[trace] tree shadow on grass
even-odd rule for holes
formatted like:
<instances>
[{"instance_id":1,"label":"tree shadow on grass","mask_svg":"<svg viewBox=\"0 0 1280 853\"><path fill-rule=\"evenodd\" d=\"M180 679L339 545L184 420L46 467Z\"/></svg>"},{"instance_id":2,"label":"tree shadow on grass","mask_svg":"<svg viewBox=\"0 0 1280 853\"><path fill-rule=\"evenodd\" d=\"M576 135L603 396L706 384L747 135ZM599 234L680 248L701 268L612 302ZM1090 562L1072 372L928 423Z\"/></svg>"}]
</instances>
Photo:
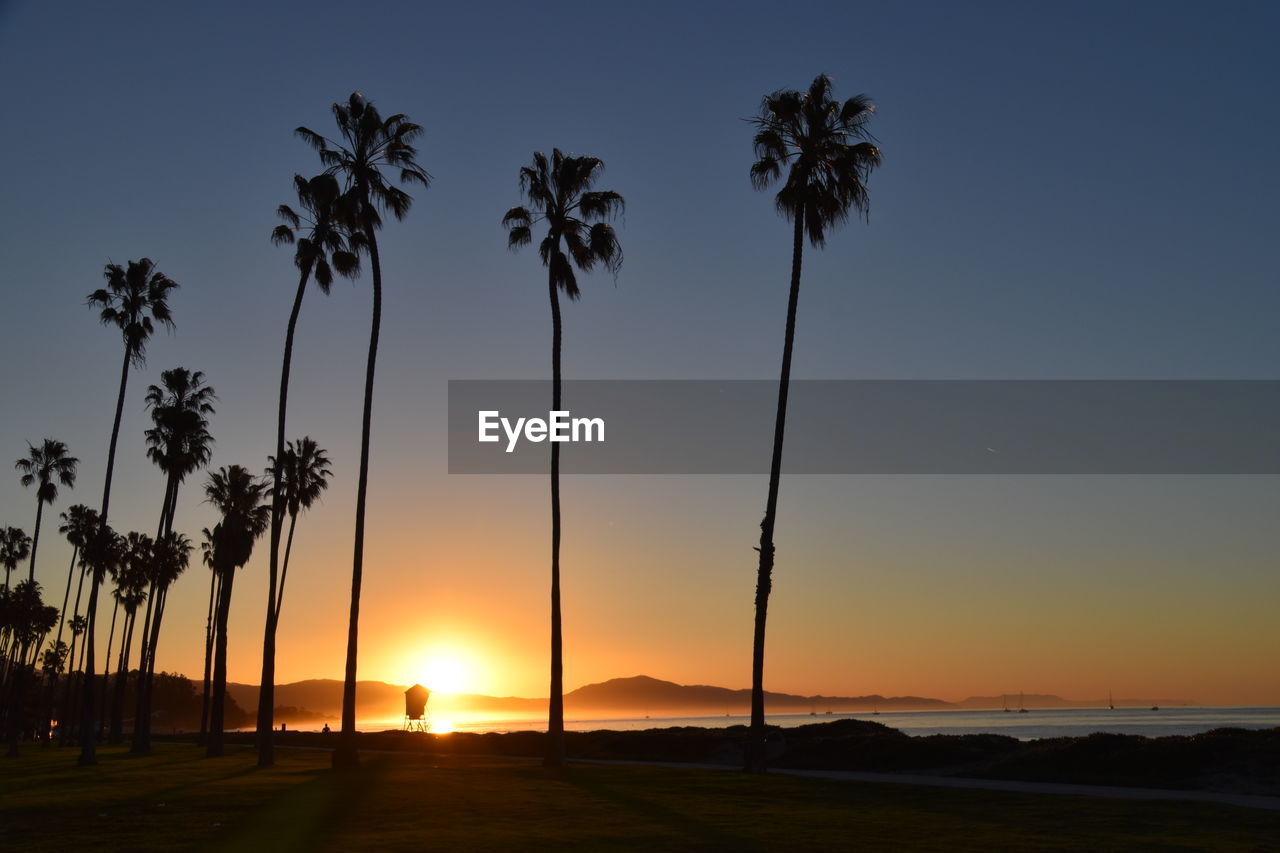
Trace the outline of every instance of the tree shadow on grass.
<instances>
[{"instance_id":1,"label":"tree shadow on grass","mask_svg":"<svg viewBox=\"0 0 1280 853\"><path fill-rule=\"evenodd\" d=\"M719 828L668 807L651 799L644 798L609 782L604 775L567 768L556 773L556 778L635 814L655 824L666 827L691 844L702 849L722 849L740 851L749 851L761 849L753 840L728 833Z\"/></svg>"},{"instance_id":2,"label":"tree shadow on grass","mask_svg":"<svg viewBox=\"0 0 1280 853\"><path fill-rule=\"evenodd\" d=\"M376 779L385 772L385 759L365 757L360 766L348 770L308 769L297 772L298 776L311 778L275 792L262 806L246 814L227 835L211 842L207 849L241 851L249 849L271 850L275 853L324 849L327 841L345 827L352 815L376 786Z\"/></svg>"}]
</instances>

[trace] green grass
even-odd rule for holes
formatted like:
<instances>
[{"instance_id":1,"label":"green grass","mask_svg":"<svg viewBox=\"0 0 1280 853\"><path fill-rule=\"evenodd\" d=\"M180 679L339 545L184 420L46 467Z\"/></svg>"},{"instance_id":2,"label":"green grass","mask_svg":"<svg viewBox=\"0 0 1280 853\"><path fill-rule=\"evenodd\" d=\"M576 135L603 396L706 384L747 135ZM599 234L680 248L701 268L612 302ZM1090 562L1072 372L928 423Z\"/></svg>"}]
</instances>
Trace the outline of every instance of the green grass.
<instances>
[{"instance_id":1,"label":"green grass","mask_svg":"<svg viewBox=\"0 0 1280 853\"><path fill-rule=\"evenodd\" d=\"M328 770L328 753L283 749L276 768L256 770L250 751L236 748L224 758L209 761L192 745L158 745L153 755L140 759L112 746L101 750L97 768L76 768L73 750L28 748L20 759L0 759L0 845L7 850L143 850L204 849L296 851L397 850L711 850L1026 850L1280 850L1280 815L1208 804L1145 802L836 782L780 776L752 777L729 771L591 765L550 772L534 762L412 755L367 755L360 769L341 775Z\"/></svg>"}]
</instances>

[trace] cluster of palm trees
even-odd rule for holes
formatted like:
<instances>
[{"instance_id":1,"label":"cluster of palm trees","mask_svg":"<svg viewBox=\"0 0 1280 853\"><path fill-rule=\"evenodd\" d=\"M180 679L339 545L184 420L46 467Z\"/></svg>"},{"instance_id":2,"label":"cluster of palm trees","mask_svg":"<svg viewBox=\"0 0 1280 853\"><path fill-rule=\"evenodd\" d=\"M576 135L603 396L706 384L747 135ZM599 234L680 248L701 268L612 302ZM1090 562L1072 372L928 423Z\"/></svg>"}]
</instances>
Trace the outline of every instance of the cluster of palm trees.
<instances>
[{"instance_id":1,"label":"cluster of palm trees","mask_svg":"<svg viewBox=\"0 0 1280 853\"><path fill-rule=\"evenodd\" d=\"M386 213L403 220L414 199L397 184L430 186L430 176L415 160L422 129L401 113L385 117L358 92L332 108L337 131L332 138L300 126L295 133L318 153L322 168L314 177L294 176L297 205L280 205L272 242L292 246L299 280L286 327L274 449L264 476L234 464L209 474L203 491L220 520L202 533L201 556L210 573L201 733L211 756L222 753L228 619L236 570L248 563L258 536L269 532L268 583L257 726L258 764L271 765L276 639L296 521L322 494L331 476L327 454L310 437L285 442L291 362L303 298L312 280L327 295L335 276L356 278L366 260L372 281L372 312L364 391L341 731L332 757L335 768L357 764L355 695L373 395L384 285L377 237ZM25 485L39 483L35 534L29 541L19 529L0 530L0 560L6 568L0 649L13 749L20 730L22 672L41 662L53 685L66 662L73 664L56 717L65 733L71 707L80 709L81 763L91 763L107 704L107 678L96 684L94 639L100 588L108 576L115 582L107 668L118 614L123 613L107 736L118 741L137 618L141 613L132 749L143 753L150 747L150 695L167 594L189 563L192 541L174 529L177 494L186 477L209 465L213 440L207 427L216 397L199 370L167 369L145 395L152 422L146 434L148 457L162 470L165 485L156 535L117 535L108 525L115 454L130 368L145 365L146 345L157 326L174 327L167 300L178 286L146 260L106 266L107 285L88 297L104 324L121 331L124 353L100 510L77 505L64 512L62 532L74 548L61 612L41 605L34 570L42 508L57 496L57 485L74 486L76 461L61 443L49 440L18 463ZM753 643L751 729L746 770L764 769L763 661L766 617L775 557L774 534L804 241L821 248L831 227L868 210L867 179L881 157L867 126L875 108L862 94L840 102L824 74L805 91L779 91L765 97L756 119L751 184L762 191L780 180L776 210L793 223L792 267L768 494L759 543ZM517 173L523 202L501 218L512 251L537 241L552 315L552 409L561 410L562 294L572 302L581 296L576 275L600 267L617 274L624 254L611 222L625 210L622 195L595 187L605 165L598 157L538 153ZM564 763L563 654L561 627L559 445L551 444L551 648L547 764ZM28 580L9 591L8 576L29 556ZM76 566L80 571L72 619L64 619ZM39 649L56 622L58 634L41 657ZM79 611L86 575L89 581L86 611ZM64 621L71 627L71 646L62 643Z\"/></svg>"}]
</instances>

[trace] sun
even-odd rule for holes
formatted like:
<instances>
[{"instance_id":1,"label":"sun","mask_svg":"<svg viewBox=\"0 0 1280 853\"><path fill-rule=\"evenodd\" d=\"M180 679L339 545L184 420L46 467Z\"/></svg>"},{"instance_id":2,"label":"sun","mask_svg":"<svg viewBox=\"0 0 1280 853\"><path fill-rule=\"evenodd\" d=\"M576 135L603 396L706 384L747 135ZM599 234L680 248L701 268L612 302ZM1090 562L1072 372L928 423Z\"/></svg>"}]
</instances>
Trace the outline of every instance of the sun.
<instances>
[{"instance_id":1,"label":"sun","mask_svg":"<svg viewBox=\"0 0 1280 853\"><path fill-rule=\"evenodd\" d=\"M435 693L447 694L465 692L470 681L468 670L461 658L455 655L441 652L433 654L425 660L420 669L420 679L422 684Z\"/></svg>"}]
</instances>

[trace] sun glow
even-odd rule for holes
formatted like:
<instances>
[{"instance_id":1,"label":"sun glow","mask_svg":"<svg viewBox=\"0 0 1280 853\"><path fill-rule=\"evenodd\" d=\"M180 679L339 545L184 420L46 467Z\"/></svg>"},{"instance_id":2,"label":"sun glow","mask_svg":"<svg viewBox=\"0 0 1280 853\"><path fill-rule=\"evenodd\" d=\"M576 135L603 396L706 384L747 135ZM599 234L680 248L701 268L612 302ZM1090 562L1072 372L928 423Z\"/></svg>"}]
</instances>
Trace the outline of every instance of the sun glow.
<instances>
[{"instance_id":1,"label":"sun glow","mask_svg":"<svg viewBox=\"0 0 1280 853\"><path fill-rule=\"evenodd\" d=\"M444 719L432 719L429 725L429 732L437 734L443 734L452 733L455 729L455 725L452 720Z\"/></svg>"},{"instance_id":2,"label":"sun glow","mask_svg":"<svg viewBox=\"0 0 1280 853\"><path fill-rule=\"evenodd\" d=\"M466 656L453 649L437 648L422 655L414 663L412 671L418 681L434 693L443 694L452 694L470 691L473 680L473 668L467 665Z\"/></svg>"}]
</instances>

